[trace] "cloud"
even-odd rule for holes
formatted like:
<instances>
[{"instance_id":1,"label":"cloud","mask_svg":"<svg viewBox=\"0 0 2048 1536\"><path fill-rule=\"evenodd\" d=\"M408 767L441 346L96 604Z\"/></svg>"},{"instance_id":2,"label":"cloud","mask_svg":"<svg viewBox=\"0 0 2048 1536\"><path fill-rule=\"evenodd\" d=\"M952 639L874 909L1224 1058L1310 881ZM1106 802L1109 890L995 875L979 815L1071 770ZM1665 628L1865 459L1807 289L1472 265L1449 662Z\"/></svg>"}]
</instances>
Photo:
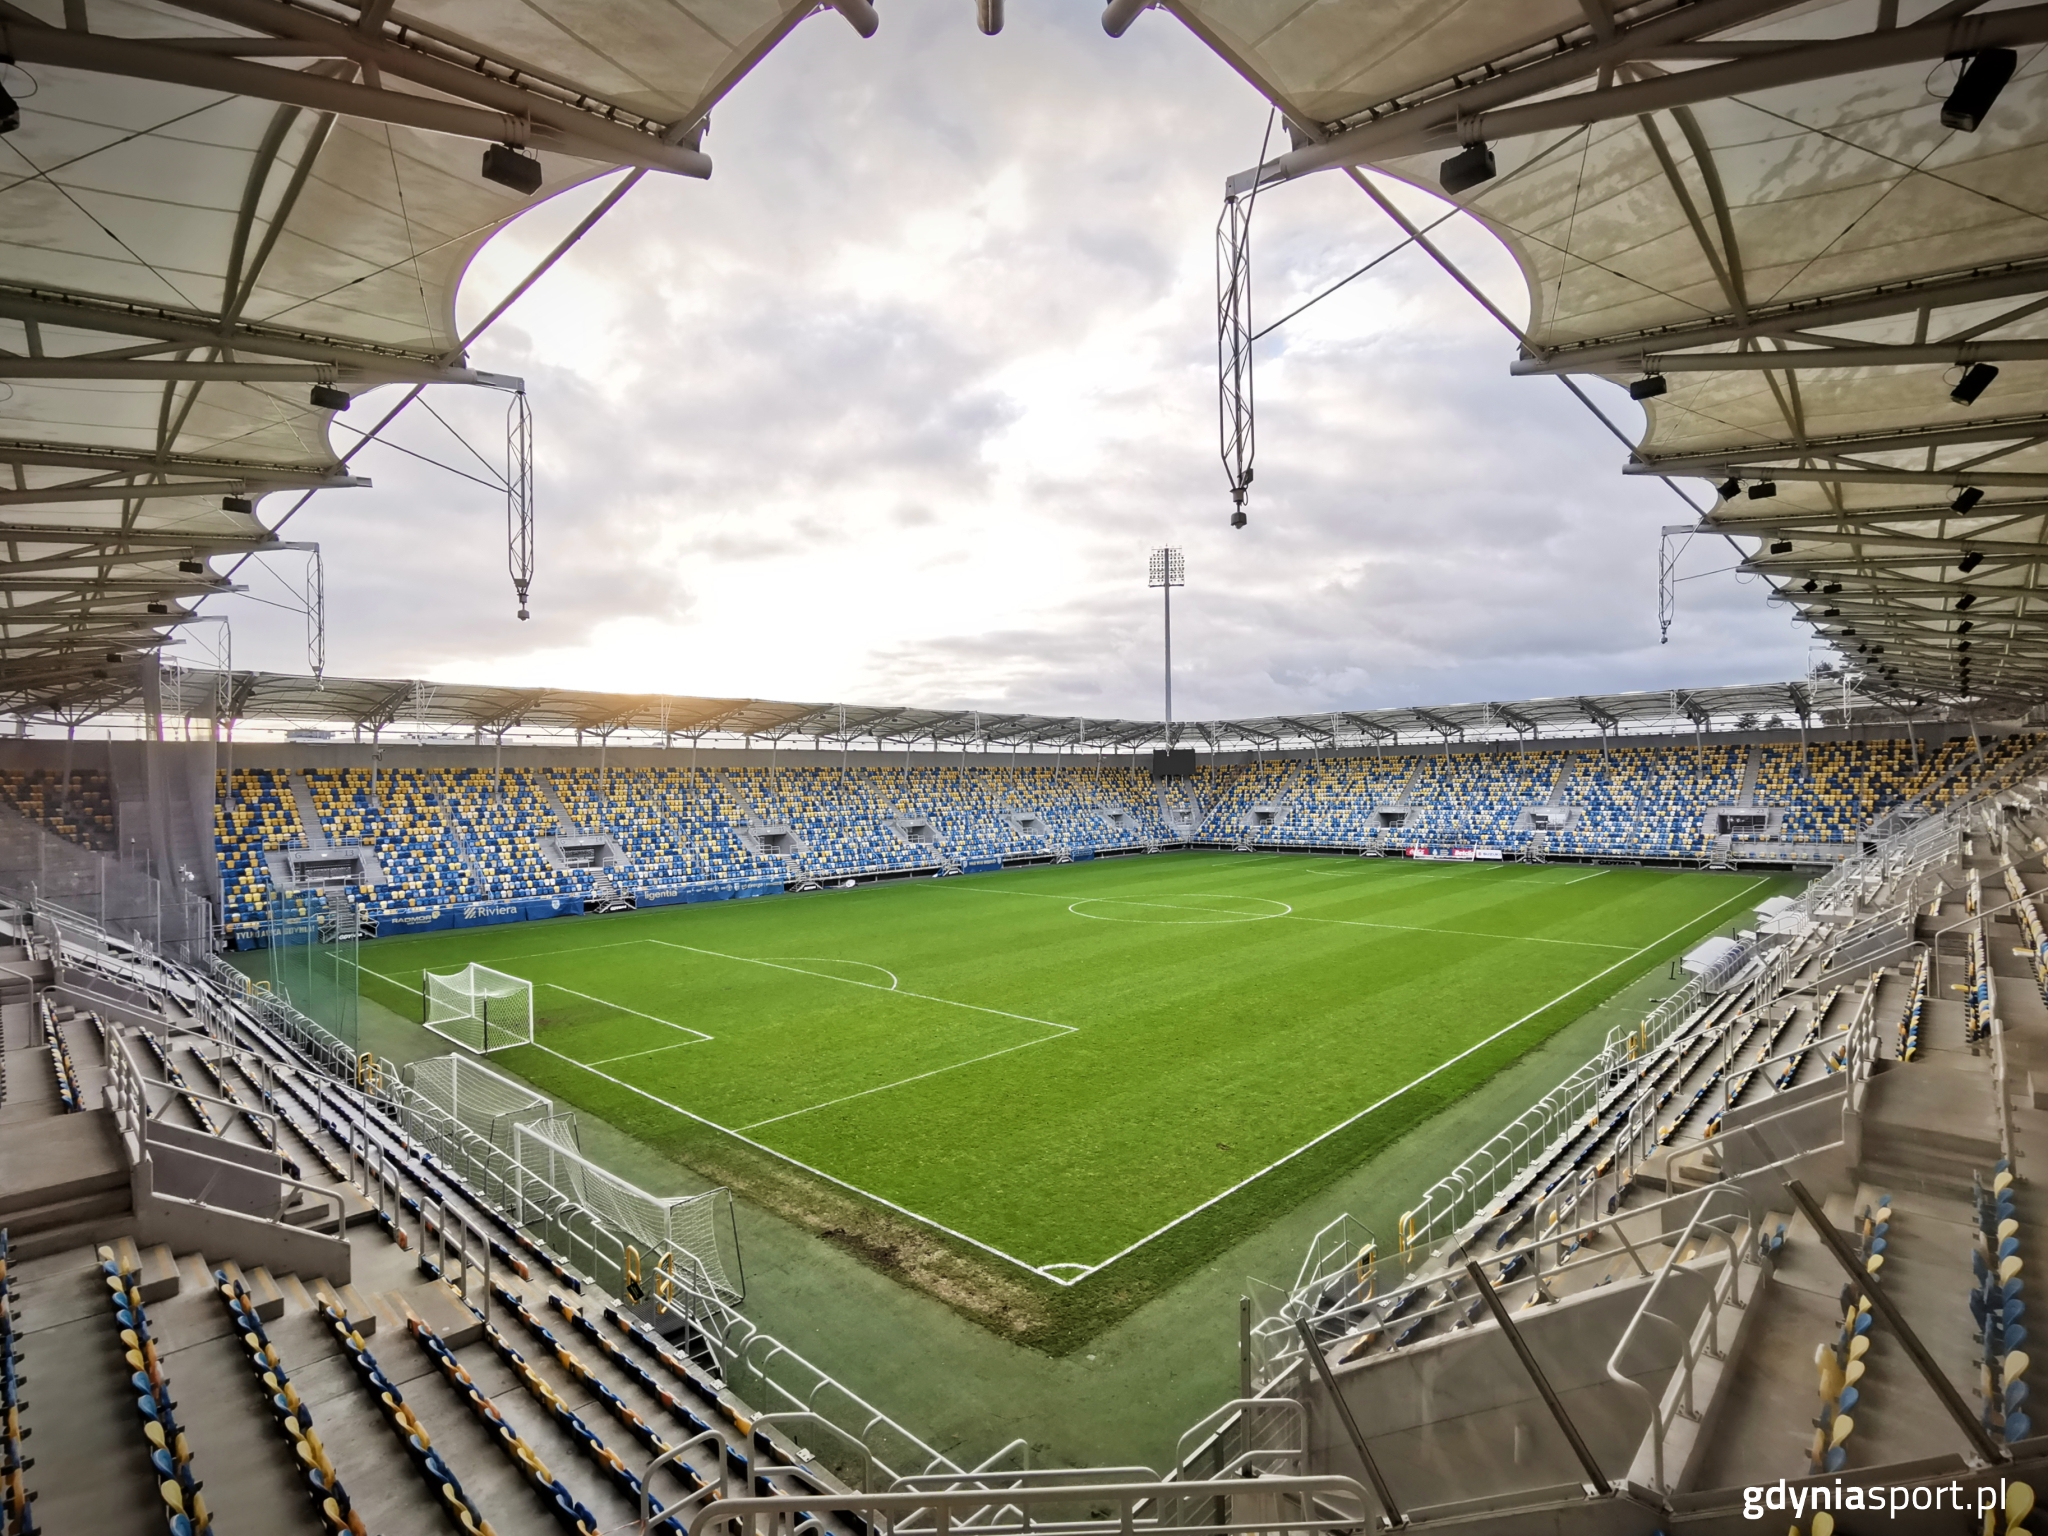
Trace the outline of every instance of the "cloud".
<instances>
[{"instance_id":1,"label":"cloud","mask_svg":"<svg viewBox=\"0 0 2048 1536\"><path fill-rule=\"evenodd\" d=\"M1657 528L1692 516L1662 484L1620 476L1624 448L1555 381L1508 379L1509 338L1417 250L1403 250L1258 345L1258 467L1248 530L1233 532L1217 446L1213 260L1222 178L1255 157L1268 113L1249 89L1163 12L1109 41L1088 7L1020 8L1000 38L981 38L960 0L890 0L880 36L864 43L830 11L805 22L716 112L707 144L719 167L708 185L650 176L474 349L475 365L527 379L538 440L539 571L529 624L513 618L501 493L505 400L479 392L431 391L444 424L414 408L392 441L476 477L468 481L380 445L358 458L377 489L317 497L290 531L325 548L334 672L1149 717L1161 708L1160 599L1143 585L1146 549L1169 542L1187 549L1191 585L1174 599L1175 714L1188 718L1770 679L1804 671L1805 643L1760 592L1724 573L1686 582L1669 646L1657 643ZM1264 193L1256 210L1254 320L1266 324L1387 249L1399 236L1353 185L1331 174ZM463 314L477 318L602 194L596 185L541 205L479 255L464 289ZM288 612L238 603L236 656L246 664L302 669L301 625ZM1519 272L1482 229L1458 219L1440 238L1512 314L1527 305ZM1640 419L1616 390L1593 386L1625 432ZM1725 547L1697 542L1688 571L1726 566ZM364 425L396 398L380 392L350 413ZM251 595L283 601L282 589L255 574Z\"/></svg>"}]
</instances>

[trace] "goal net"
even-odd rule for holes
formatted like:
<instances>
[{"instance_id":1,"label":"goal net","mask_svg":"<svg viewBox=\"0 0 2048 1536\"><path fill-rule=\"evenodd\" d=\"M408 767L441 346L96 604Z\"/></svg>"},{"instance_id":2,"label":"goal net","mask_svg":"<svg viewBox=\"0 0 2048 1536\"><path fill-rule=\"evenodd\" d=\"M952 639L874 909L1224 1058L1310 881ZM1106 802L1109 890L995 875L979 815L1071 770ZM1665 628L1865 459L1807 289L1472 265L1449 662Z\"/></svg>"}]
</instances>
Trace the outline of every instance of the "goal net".
<instances>
[{"instance_id":1,"label":"goal net","mask_svg":"<svg viewBox=\"0 0 2048 1536\"><path fill-rule=\"evenodd\" d=\"M424 972L422 990L424 1027L472 1050L485 1053L517 1044L530 1044L533 1039L532 984L526 980L473 963L460 972L449 974Z\"/></svg>"}]
</instances>

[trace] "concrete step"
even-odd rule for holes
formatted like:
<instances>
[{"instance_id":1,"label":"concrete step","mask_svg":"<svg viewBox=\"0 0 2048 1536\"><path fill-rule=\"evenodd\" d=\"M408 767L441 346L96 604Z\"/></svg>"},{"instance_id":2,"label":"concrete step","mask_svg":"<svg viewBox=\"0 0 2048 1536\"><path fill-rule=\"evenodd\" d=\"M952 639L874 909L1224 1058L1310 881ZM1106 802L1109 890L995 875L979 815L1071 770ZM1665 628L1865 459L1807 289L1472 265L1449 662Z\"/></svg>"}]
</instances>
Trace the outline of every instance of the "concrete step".
<instances>
[{"instance_id":1,"label":"concrete step","mask_svg":"<svg viewBox=\"0 0 2048 1536\"><path fill-rule=\"evenodd\" d=\"M367 1339L376 1333L380 1311L362 1298L350 1284L335 1289L323 1278L316 1278L307 1287L316 1305L323 1303L334 1307L340 1311L352 1327Z\"/></svg>"},{"instance_id":2,"label":"concrete step","mask_svg":"<svg viewBox=\"0 0 2048 1536\"><path fill-rule=\"evenodd\" d=\"M152 1305L177 1294L180 1288L180 1271L169 1247L160 1243L140 1252L131 1238L123 1237L114 1243L116 1255L124 1270L141 1276L139 1288L143 1302Z\"/></svg>"}]
</instances>

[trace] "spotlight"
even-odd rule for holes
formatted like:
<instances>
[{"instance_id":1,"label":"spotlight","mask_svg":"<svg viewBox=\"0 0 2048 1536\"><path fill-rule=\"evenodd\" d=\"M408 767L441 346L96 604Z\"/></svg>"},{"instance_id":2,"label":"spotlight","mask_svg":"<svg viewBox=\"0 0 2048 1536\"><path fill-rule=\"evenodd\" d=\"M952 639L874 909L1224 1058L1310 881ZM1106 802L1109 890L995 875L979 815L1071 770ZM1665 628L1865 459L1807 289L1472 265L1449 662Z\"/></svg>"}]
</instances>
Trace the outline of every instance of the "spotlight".
<instances>
[{"instance_id":1,"label":"spotlight","mask_svg":"<svg viewBox=\"0 0 2048 1536\"><path fill-rule=\"evenodd\" d=\"M1840 632L1841 636L1852 637L1857 633L1853 626L1845 626Z\"/></svg>"},{"instance_id":2,"label":"spotlight","mask_svg":"<svg viewBox=\"0 0 2048 1536\"><path fill-rule=\"evenodd\" d=\"M1998 376L1999 370L1995 366L1984 363L1975 363L1968 367L1950 393L1951 401L1966 405L1973 404L1985 391Z\"/></svg>"},{"instance_id":3,"label":"spotlight","mask_svg":"<svg viewBox=\"0 0 2048 1536\"><path fill-rule=\"evenodd\" d=\"M526 196L531 196L541 188L543 179L542 165L537 158L523 153L508 144L493 144L486 147L483 156L481 173L484 179L505 186Z\"/></svg>"},{"instance_id":4,"label":"spotlight","mask_svg":"<svg viewBox=\"0 0 2048 1536\"><path fill-rule=\"evenodd\" d=\"M124 659L121 653L115 652L108 652L105 658L107 662L111 664L120 662Z\"/></svg>"},{"instance_id":5,"label":"spotlight","mask_svg":"<svg viewBox=\"0 0 2048 1536\"><path fill-rule=\"evenodd\" d=\"M1839 608L1830 607L1822 610L1821 617L1826 618L1835 617L1839 616L1840 612Z\"/></svg>"},{"instance_id":6,"label":"spotlight","mask_svg":"<svg viewBox=\"0 0 2048 1536\"><path fill-rule=\"evenodd\" d=\"M1967 592L1958 597L1954 606L1956 611L1964 611L1971 607L1976 600L1975 594Z\"/></svg>"},{"instance_id":7,"label":"spotlight","mask_svg":"<svg viewBox=\"0 0 2048 1536\"><path fill-rule=\"evenodd\" d=\"M1748 488L1748 498L1753 499L1768 499L1776 496L1777 490L1774 481L1765 480L1753 485Z\"/></svg>"},{"instance_id":8,"label":"spotlight","mask_svg":"<svg viewBox=\"0 0 2048 1536\"><path fill-rule=\"evenodd\" d=\"M1951 503L1951 510L1955 512L1967 512L1982 500L1983 494L1981 489L1973 486L1962 489Z\"/></svg>"},{"instance_id":9,"label":"spotlight","mask_svg":"<svg viewBox=\"0 0 2048 1536\"><path fill-rule=\"evenodd\" d=\"M1730 478L1717 488L1718 493L1722 500L1733 499L1741 490L1740 479Z\"/></svg>"},{"instance_id":10,"label":"spotlight","mask_svg":"<svg viewBox=\"0 0 2048 1536\"><path fill-rule=\"evenodd\" d=\"M1967 640L1963 640L1958 642L1956 649L1960 652L1968 652L1971 648L1971 642Z\"/></svg>"},{"instance_id":11,"label":"spotlight","mask_svg":"<svg viewBox=\"0 0 2048 1536\"><path fill-rule=\"evenodd\" d=\"M1956 634L1963 634L1967 633L1974 628L1974 621L1970 620L1964 620L1956 626Z\"/></svg>"},{"instance_id":12,"label":"spotlight","mask_svg":"<svg viewBox=\"0 0 2048 1536\"><path fill-rule=\"evenodd\" d=\"M1493 179L1497 173L1495 157L1490 148L1483 143L1467 145L1455 155L1441 163L1439 173L1441 186L1445 193L1455 196Z\"/></svg>"},{"instance_id":13,"label":"spotlight","mask_svg":"<svg viewBox=\"0 0 2048 1536\"><path fill-rule=\"evenodd\" d=\"M1974 133L2013 74L2017 63L2017 52L2006 49L1988 49L1970 56L1954 88L1941 107L1940 120L1944 127Z\"/></svg>"},{"instance_id":14,"label":"spotlight","mask_svg":"<svg viewBox=\"0 0 2048 1536\"><path fill-rule=\"evenodd\" d=\"M1838 582L1833 582L1822 585L1821 591L1825 595L1839 594L1842 590L1842 585Z\"/></svg>"},{"instance_id":15,"label":"spotlight","mask_svg":"<svg viewBox=\"0 0 2048 1536\"><path fill-rule=\"evenodd\" d=\"M4 88L0 88L0 134L15 132L20 127L20 111L18 103Z\"/></svg>"},{"instance_id":16,"label":"spotlight","mask_svg":"<svg viewBox=\"0 0 2048 1536\"><path fill-rule=\"evenodd\" d=\"M1240 507L1232 511L1230 525L1236 529L1244 528L1248 523L1247 513Z\"/></svg>"},{"instance_id":17,"label":"spotlight","mask_svg":"<svg viewBox=\"0 0 2048 1536\"><path fill-rule=\"evenodd\" d=\"M1771 544L1768 551L1772 554L1786 554L1791 552L1793 548L1792 542L1788 540L1781 540Z\"/></svg>"},{"instance_id":18,"label":"spotlight","mask_svg":"<svg viewBox=\"0 0 2048 1536\"><path fill-rule=\"evenodd\" d=\"M1815 592L1818 587L1818 582L1810 577L1802 586L1801 590L1809 594Z\"/></svg>"},{"instance_id":19,"label":"spotlight","mask_svg":"<svg viewBox=\"0 0 2048 1536\"><path fill-rule=\"evenodd\" d=\"M1663 395L1667 389L1667 382L1663 374L1651 374L1633 381L1627 387L1631 399L1639 401Z\"/></svg>"},{"instance_id":20,"label":"spotlight","mask_svg":"<svg viewBox=\"0 0 2048 1536\"><path fill-rule=\"evenodd\" d=\"M1964 573L1972 571L1981 564L1984 557L1981 551L1972 550L1965 553L1957 564L1958 570Z\"/></svg>"},{"instance_id":21,"label":"spotlight","mask_svg":"<svg viewBox=\"0 0 2048 1536\"><path fill-rule=\"evenodd\" d=\"M206 567L202 562L193 560L180 560L177 569L182 573L189 574L205 574Z\"/></svg>"},{"instance_id":22,"label":"spotlight","mask_svg":"<svg viewBox=\"0 0 2048 1536\"><path fill-rule=\"evenodd\" d=\"M309 402L314 407L338 411L347 409L351 403L351 395L330 386L316 384L310 389Z\"/></svg>"},{"instance_id":23,"label":"spotlight","mask_svg":"<svg viewBox=\"0 0 2048 1536\"><path fill-rule=\"evenodd\" d=\"M1884 654L1884 647L1881 643L1869 647L1869 653L1874 656Z\"/></svg>"},{"instance_id":24,"label":"spotlight","mask_svg":"<svg viewBox=\"0 0 2048 1536\"><path fill-rule=\"evenodd\" d=\"M245 497L233 496L225 496L221 503L223 511L245 514L253 514L253 501Z\"/></svg>"},{"instance_id":25,"label":"spotlight","mask_svg":"<svg viewBox=\"0 0 2048 1536\"><path fill-rule=\"evenodd\" d=\"M167 615L169 611L168 604L152 602L146 605L146 612L155 615Z\"/></svg>"}]
</instances>

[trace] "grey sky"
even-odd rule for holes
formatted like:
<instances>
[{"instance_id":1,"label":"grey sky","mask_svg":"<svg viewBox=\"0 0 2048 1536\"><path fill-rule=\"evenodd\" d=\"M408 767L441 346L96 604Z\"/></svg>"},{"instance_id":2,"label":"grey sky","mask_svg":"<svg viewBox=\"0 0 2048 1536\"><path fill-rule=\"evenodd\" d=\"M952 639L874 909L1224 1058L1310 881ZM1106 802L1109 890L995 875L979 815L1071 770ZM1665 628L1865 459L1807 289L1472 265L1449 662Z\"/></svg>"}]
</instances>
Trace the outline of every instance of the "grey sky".
<instances>
[{"instance_id":1,"label":"grey sky","mask_svg":"<svg viewBox=\"0 0 2048 1536\"><path fill-rule=\"evenodd\" d=\"M1092 2L1014 6L1002 37L979 36L967 0L884 0L882 33L865 43L830 12L806 21L713 116L710 184L650 177L475 350L476 365L527 377L539 432L541 548L532 622L519 625L504 570L502 498L379 446L360 458L378 488L318 497L292 527L326 549L331 671L576 686L1157 716L1160 613L1143 580L1148 546L1183 544L1191 578L1175 609L1176 711L1183 718L1773 679L1805 671L1807 642L1753 585L1721 573L1686 582L1670 646L1656 643L1656 529L1691 515L1661 484L1621 478L1622 448L1553 380L1509 380L1510 340L1417 251L1406 251L1260 345L1258 469L1250 529L1235 533L1216 447L1213 234L1224 176L1255 159L1268 114L1257 97L1165 13L1147 13L1120 42L1103 37ZM1350 183L1328 173L1269 193L1255 216L1255 318L1262 324L1394 242L1391 226ZM593 200L582 190L542 207L485 251L465 286L465 318L480 314ZM300 622L281 610L235 601L237 663L302 671ZM429 397L488 457L503 453L503 400L442 389ZM1526 307L1506 253L1469 225L1446 241L1513 313ZM403 446L475 471L466 449L417 409L391 435ZM1685 569L1709 573L1733 559L1725 544L1697 541ZM1592 386L1627 431L1638 417L1617 390ZM366 426L394 396L368 395L347 419ZM254 574L254 596L284 600L281 585Z\"/></svg>"}]
</instances>

